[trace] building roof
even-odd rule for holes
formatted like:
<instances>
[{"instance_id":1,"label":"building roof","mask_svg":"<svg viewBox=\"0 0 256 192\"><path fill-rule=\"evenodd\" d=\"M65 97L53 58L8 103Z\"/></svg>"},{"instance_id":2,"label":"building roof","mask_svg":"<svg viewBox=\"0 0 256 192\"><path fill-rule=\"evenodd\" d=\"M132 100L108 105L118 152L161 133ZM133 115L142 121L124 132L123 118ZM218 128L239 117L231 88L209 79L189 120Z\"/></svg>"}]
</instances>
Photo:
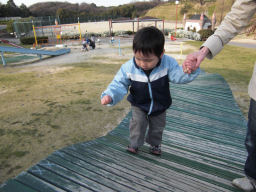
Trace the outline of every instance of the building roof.
<instances>
[{"instance_id":1,"label":"building roof","mask_svg":"<svg viewBox=\"0 0 256 192\"><path fill-rule=\"evenodd\" d=\"M200 20L201 14L196 14L194 16L193 14L190 18L189 16L189 20ZM207 20L211 21L210 20L206 15L202 15L204 16L204 21L209 21Z\"/></svg>"},{"instance_id":2,"label":"building roof","mask_svg":"<svg viewBox=\"0 0 256 192\"><path fill-rule=\"evenodd\" d=\"M40 191L44 192L53 191L143 191L149 192L154 191L168 192L172 191L183 192L205 191L210 192L223 192L238 191L230 183L235 178L243 176L243 166L247 155L244 146L244 137L246 133L246 121L234 99L228 84L221 75L202 73L194 82L187 84L170 84L174 104L167 110L166 125L163 136L162 147L162 156L156 156L149 154L149 146L144 145L136 156L126 152L129 136L128 124L131 117L130 112L115 129L106 135L91 141L72 145L54 152L49 156L19 175L0 186L0 191L22 191L31 192Z\"/></svg>"}]
</instances>

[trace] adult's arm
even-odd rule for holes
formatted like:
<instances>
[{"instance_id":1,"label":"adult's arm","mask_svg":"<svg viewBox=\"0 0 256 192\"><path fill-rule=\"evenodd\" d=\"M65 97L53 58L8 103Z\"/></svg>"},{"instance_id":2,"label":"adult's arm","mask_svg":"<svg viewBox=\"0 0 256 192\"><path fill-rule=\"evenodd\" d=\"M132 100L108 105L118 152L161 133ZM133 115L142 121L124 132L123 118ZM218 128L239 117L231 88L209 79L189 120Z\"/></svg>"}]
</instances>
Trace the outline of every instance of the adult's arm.
<instances>
[{"instance_id":1,"label":"adult's arm","mask_svg":"<svg viewBox=\"0 0 256 192\"><path fill-rule=\"evenodd\" d=\"M251 19L255 13L256 11L256 0L236 0L231 9L231 10L225 17L221 24L217 29L213 35L209 37L206 41L201 47L206 47L209 49L209 53L207 54L207 58L211 59L215 56L222 50L224 45L226 44L232 39L248 25Z\"/></svg>"},{"instance_id":2,"label":"adult's arm","mask_svg":"<svg viewBox=\"0 0 256 192\"><path fill-rule=\"evenodd\" d=\"M256 0L236 0L232 7L230 12L226 15L224 19L213 35L208 38L205 43L201 46L200 50L195 52L188 55L182 66L183 67L183 71L190 74L190 73L198 68L205 57L211 59L215 56L222 50L224 45L226 44L240 32L248 25L252 17L256 11Z\"/></svg>"}]
</instances>

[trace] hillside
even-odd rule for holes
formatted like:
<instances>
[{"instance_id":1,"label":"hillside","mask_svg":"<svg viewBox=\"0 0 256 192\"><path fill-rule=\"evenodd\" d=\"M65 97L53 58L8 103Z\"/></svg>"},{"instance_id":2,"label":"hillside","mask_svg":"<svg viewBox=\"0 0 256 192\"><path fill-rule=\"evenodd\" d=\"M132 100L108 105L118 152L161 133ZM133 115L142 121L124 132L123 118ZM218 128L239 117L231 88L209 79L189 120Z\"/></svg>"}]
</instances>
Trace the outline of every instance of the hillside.
<instances>
[{"instance_id":1,"label":"hillside","mask_svg":"<svg viewBox=\"0 0 256 192\"><path fill-rule=\"evenodd\" d=\"M98 14L106 11L110 9L111 8L103 7L98 7L94 4L93 3L91 4L83 3L79 5L80 4L76 4L65 2L41 2L43 3L38 3L34 4L29 7L29 10L33 16L55 16L58 9L62 9L69 13L74 13L77 15L82 12L85 12L90 14L93 13Z\"/></svg>"},{"instance_id":2,"label":"hillside","mask_svg":"<svg viewBox=\"0 0 256 192\"><path fill-rule=\"evenodd\" d=\"M145 15L145 16L149 16L159 18L166 20L176 20L176 5L175 5L172 3L165 3L149 10ZM181 6L178 6L177 9L178 20L181 20L183 17L184 16L180 14Z\"/></svg>"},{"instance_id":3,"label":"hillside","mask_svg":"<svg viewBox=\"0 0 256 192\"><path fill-rule=\"evenodd\" d=\"M187 10L187 17L194 14L201 14L203 11L210 19L212 15L215 12L217 18L217 22L220 22L228 11L229 11L233 2L232 0L225 0L224 7L221 2L217 0L216 2L207 2L202 6L198 3L181 3L177 6L173 3L168 3L162 4L151 9L144 15L154 17L160 18L166 20L176 20L176 7L177 9L177 13L178 19L180 22L183 18L183 12Z\"/></svg>"},{"instance_id":4,"label":"hillside","mask_svg":"<svg viewBox=\"0 0 256 192\"><path fill-rule=\"evenodd\" d=\"M142 16L149 10L163 3L159 2L155 2L151 1L149 2L136 2L122 5L113 7L109 7L99 6L93 3L89 4L85 3L77 4L79 3L59 2L48 2L36 3L29 7L29 11L31 12L32 16L38 16L36 17L45 16L52 16L61 15L62 18L68 18L85 16L89 16L93 18L100 17L106 20L110 18L125 17L133 18Z\"/></svg>"}]
</instances>

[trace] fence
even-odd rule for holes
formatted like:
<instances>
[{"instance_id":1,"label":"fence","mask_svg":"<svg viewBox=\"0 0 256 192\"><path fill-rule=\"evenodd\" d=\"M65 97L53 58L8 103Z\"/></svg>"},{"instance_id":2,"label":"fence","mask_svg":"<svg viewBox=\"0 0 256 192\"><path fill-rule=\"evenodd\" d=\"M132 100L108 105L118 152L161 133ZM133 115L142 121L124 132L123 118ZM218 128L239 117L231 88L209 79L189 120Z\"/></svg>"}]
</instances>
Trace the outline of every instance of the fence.
<instances>
[{"instance_id":1,"label":"fence","mask_svg":"<svg viewBox=\"0 0 256 192\"><path fill-rule=\"evenodd\" d=\"M29 37L33 36L33 29L32 25L34 25L36 27L51 26L56 24L56 21L59 25L68 24L72 24L80 22L80 23L91 22L108 21L109 19L113 19L113 17L102 17L98 16L94 17L90 16L85 16L69 18L64 18L62 19L58 17L49 16L47 17L39 17L33 18L33 20L20 21L16 21L13 23L15 34L16 32L17 37L25 36Z\"/></svg>"},{"instance_id":2,"label":"fence","mask_svg":"<svg viewBox=\"0 0 256 192\"><path fill-rule=\"evenodd\" d=\"M0 21L4 21L17 20L21 19L21 17L0 17Z\"/></svg>"}]
</instances>

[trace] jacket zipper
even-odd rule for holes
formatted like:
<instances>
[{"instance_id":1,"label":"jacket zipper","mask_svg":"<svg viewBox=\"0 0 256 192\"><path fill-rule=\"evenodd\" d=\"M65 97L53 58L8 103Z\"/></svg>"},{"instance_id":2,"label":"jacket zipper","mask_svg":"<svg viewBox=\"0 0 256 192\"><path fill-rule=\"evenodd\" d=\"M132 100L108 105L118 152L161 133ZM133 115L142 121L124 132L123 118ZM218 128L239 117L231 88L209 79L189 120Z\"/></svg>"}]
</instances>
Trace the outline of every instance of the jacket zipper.
<instances>
[{"instance_id":1,"label":"jacket zipper","mask_svg":"<svg viewBox=\"0 0 256 192\"><path fill-rule=\"evenodd\" d=\"M151 101L149 110L148 115L150 115L152 111L154 101L153 100L152 92L150 80L148 75L147 77L148 79L148 85L149 93Z\"/></svg>"}]
</instances>

